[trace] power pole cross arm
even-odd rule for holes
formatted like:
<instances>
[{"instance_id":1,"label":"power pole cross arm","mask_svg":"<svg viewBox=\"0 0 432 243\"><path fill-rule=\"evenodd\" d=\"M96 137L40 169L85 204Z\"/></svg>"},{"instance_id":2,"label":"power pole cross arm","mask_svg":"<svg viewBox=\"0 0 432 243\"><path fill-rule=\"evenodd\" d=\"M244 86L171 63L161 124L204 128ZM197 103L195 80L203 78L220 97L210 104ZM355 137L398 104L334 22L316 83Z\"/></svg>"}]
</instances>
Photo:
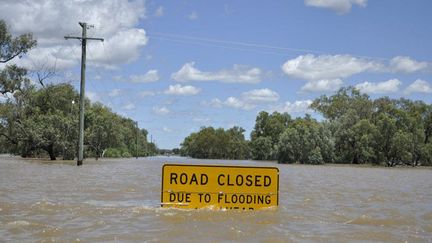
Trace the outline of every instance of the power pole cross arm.
<instances>
[{"instance_id":1,"label":"power pole cross arm","mask_svg":"<svg viewBox=\"0 0 432 243\"><path fill-rule=\"evenodd\" d=\"M66 36L63 38L68 39L77 39L81 40L83 39L82 37ZM98 40L103 42L105 40L102 38L97 38L87 37L86 40Z\"/></svg>"},{"instance_id":2,"label":"power pole cross arm","mask_svg":"<svg viewBox=\"0 0 432 243\"><path fill-rule=\"evenodd\" d=\"M82 28L82 37L65 36L65 39L77 39L81 40L82 48L81 71L80 95L80 101L79 108L80 106L79 121L79 134L78 153L77 166L82 165L84 152L84 118L85 86L85 79L86 57L86 44L87 40L95 40L104 41L104 38L93 38L87 37L87 29L93 26L89 26L84 22L78 22Z\"/></svg>"}]
</instances>

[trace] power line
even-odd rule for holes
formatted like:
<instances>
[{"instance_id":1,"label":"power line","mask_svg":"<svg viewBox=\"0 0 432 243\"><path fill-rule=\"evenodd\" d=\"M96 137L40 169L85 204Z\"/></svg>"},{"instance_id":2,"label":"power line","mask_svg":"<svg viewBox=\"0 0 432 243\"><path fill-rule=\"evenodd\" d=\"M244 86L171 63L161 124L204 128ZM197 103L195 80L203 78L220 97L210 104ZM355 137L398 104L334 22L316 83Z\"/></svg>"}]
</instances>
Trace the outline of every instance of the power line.
<instances>
[{"instance_id":1,"label":"power line","mask_svg":"<svg viewBox=\"0 0 432 243\"><path fill-rule=\"evenodd\" d=\"M225 40L206 38L189 36L174 34L156 32L153 36L167 37L183 39L195 40L199 41L210 42L225 44L236 45L248 47L249 47L272 49L289 51L298 52L309 52L321 54L326 54L322 51L318 51L316 50L284 47L276 46L264 44L260 44L244 42Z\"/></svg>"},{"instance_id":2,"label":"power line","mask_svg":"<svg viewBox=\"0 0 432 243\"><path fill-rule=\"evenodd\" d=\"M309 53L323 55L333 55L328 52L318 50L299 48L286 47L270 45L236 41L207 38L174 34L166 33L156 32L148 36L157 39L183 43L193 44L189 41L199 42L194 44L209 43L214 43L213 46L229 48L223 45L242 46L249 48L256 48L277 50L301 53ZM360 58L382 60L391 60L388 58L371 56L355 55L351 55L351 56ZM260 52L257 49L247 50L251 51ZM273 53L271 52L267 54L274 54L283 55L280 53ZM215 45L215 44L223 44L221 45Z\"/></svg>"}]
</instances>

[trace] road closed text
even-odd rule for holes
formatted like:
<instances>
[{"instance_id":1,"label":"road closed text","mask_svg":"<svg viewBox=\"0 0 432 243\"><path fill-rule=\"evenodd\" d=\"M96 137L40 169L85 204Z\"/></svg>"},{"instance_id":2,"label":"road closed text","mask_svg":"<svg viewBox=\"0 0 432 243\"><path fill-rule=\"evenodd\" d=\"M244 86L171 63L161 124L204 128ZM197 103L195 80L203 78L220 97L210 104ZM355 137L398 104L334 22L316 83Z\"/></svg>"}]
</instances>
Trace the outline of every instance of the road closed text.
<instances>
[{"instance_id":1,"label":"road closed text","mask_svg":"<svg viewBox=\"0 0 432 243\"><path fill-rule=\"evenodd\" d=\"M218 174L217 177L217 182L219 186L238 186L259 187L263 186L268 188L271 184L271 177L267 175L242 175ZM207 185L209 176L206 174L198 174L192 173L190 176L186 173L181 173L179 174L175 172L170 172L170 184L195 185Z\"/></svg>"}]
</instances>

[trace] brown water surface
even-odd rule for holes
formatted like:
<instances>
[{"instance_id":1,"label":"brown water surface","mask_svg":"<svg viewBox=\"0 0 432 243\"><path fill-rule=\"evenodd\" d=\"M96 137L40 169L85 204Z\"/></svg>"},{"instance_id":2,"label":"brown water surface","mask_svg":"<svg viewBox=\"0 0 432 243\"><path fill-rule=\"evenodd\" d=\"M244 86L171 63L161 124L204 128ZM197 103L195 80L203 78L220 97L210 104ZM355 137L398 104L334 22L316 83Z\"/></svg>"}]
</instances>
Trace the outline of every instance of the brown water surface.
<instances>
[{"instance_id":1,"label":"brown water surface","mask_svg":"<svg viewBox=\"0 0 432 243\"><path fill-rule=\"evenodd\" d=\"M380 168L332 166L279 165L271 163L244 161L198 160L174 157L159 157L134 159L87 161L81 168L65 163L47 163L2 156L0 160L0 241L25 242L77 241L84 242L191 242L247 241L261 242L432 242L432 169ZM277 209L256 211L228 211L160 209L161 170L163 163L218 164L232 165L277 166L280 171L280 204Z\"/></svg>"}]
</instances>

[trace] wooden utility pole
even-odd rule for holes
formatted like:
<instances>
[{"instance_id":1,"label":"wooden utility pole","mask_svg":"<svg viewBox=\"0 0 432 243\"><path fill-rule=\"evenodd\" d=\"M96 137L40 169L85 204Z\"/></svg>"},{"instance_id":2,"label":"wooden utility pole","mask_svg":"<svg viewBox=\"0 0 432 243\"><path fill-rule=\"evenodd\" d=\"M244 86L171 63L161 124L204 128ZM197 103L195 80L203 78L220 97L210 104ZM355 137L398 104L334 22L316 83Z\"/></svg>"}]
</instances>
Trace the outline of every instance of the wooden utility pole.
<instances>
[{"instance_id":1,"label":"wooden utility pole","mask_svg":"<svg viewBox=\"0 0 432 243\"><path fill-rule=\"evenodd\" d=\"M89 26L84 22L79 22L79 24L82 28L82 37L65 36L65 39L77 39L81 40L82 47L81 68L81 72L80 95L80 101L79 106L80 110L79 117L79 134L78 153L77 166L81 166L83 161L84 149L84 123L85 89L85 80L86 58L86 46L87 40L95 40L104 41L104 38L93 38L87 37L87 29L93 26Z\"/></svg>"},{"instance_id":2,"label":"wooden utility pole","mask_svg":"<svg viewBox=\"0 0 432 243\"><path fill-rule=\"evenodd\" d=\"M136 121L136 131L137 129L136 134L136 159L138 159L138 140L139 132L138 121Z\"/></svg>"}]
</instances>

